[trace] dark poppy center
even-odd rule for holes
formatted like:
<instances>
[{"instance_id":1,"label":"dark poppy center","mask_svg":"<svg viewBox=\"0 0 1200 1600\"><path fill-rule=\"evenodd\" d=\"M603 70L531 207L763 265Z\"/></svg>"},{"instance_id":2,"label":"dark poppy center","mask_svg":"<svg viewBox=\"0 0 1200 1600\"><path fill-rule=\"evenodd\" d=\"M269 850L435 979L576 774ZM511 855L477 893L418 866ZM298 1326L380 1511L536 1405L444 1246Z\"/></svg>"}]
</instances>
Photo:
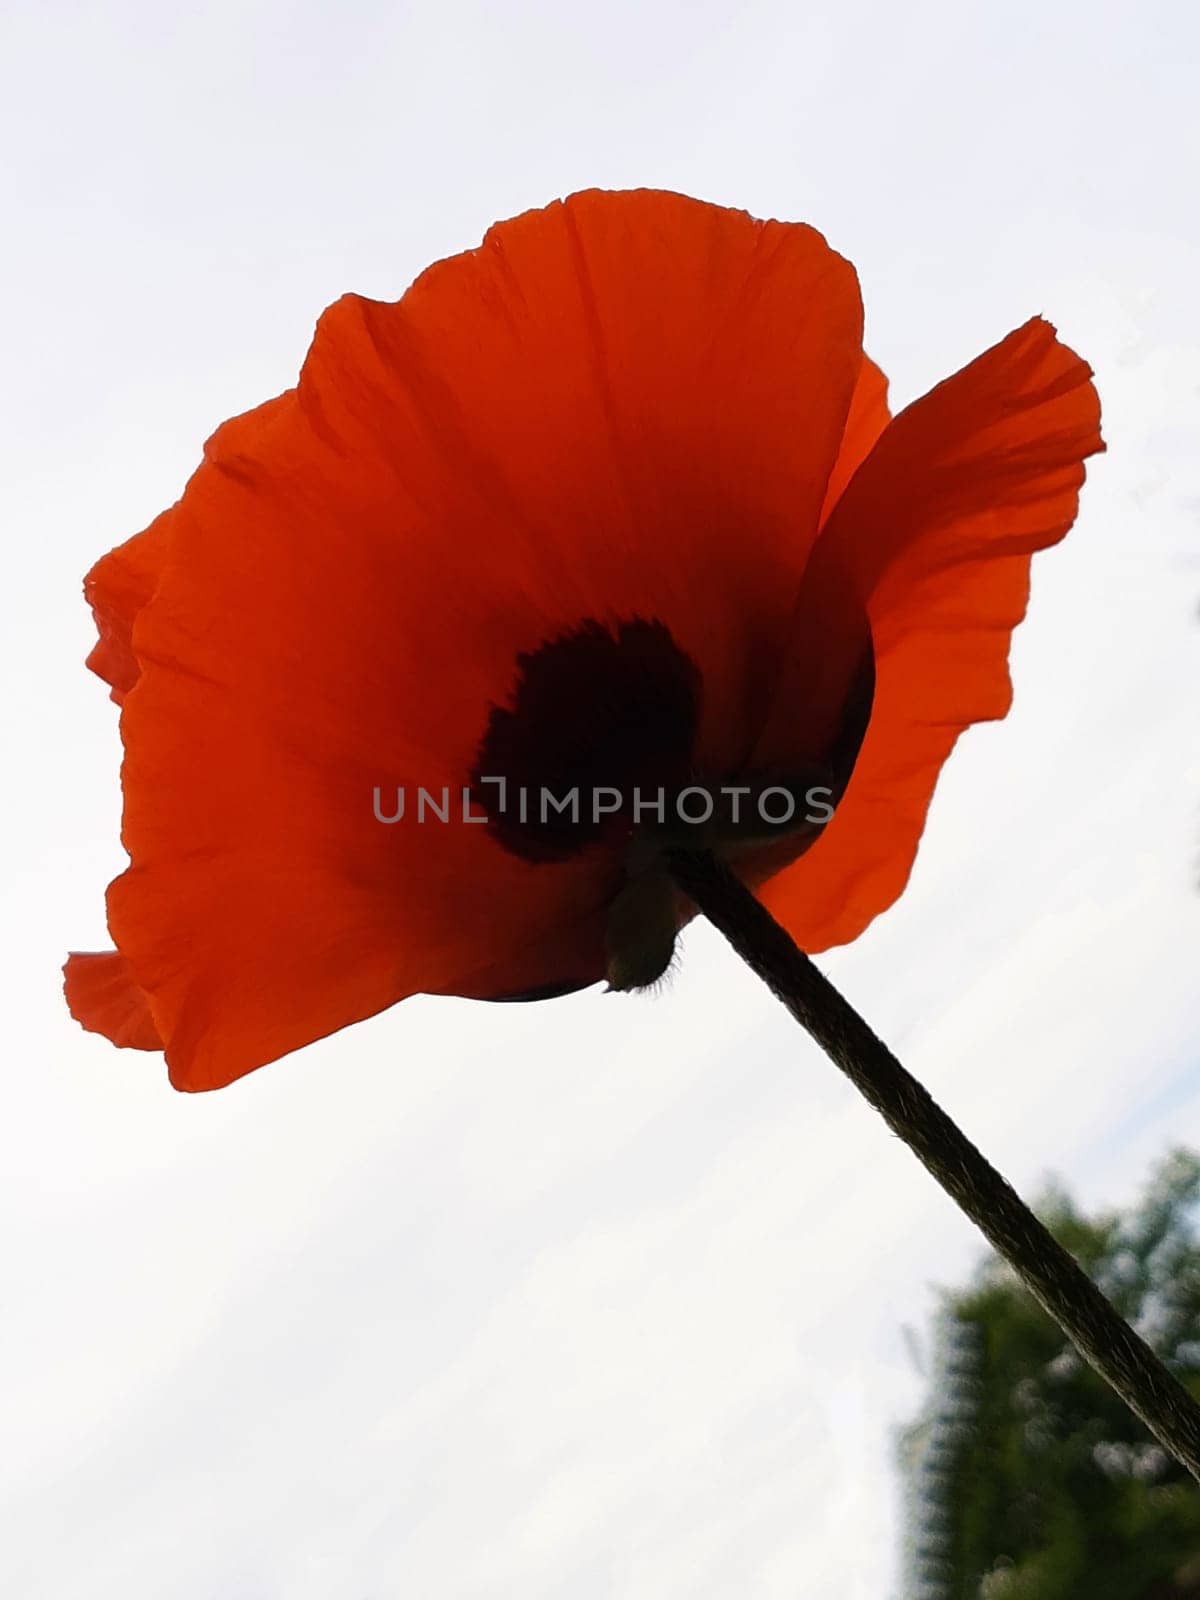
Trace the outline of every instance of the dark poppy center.
<instances>
[{"instance_id":1,"label":"dark poppy center","mask_svg":"<svg viewBox=\"0 0 1200 1600\"><path fill-rule=\"evenodd\" d=\"M638 804L658 791L675 792L688 781L699 720L701 681L699 670L661 621L636 618L609 627L593 619L517 658L517 682L508 707L492 707L471 778L472 793L502 846L532 862L562 861L601 839L636 827Z\"/></svg>"}]
</instances>

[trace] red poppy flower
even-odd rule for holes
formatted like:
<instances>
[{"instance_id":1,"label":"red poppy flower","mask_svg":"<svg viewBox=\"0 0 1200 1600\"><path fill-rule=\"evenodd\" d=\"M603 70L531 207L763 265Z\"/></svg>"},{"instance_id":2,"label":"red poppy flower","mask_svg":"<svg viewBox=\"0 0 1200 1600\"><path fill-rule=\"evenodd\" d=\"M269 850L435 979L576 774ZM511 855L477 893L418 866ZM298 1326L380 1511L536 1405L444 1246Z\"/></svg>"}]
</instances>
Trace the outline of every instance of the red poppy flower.
<instances>
[{"instance_id":1,"label":"red poppy flower","mask_svg":"<svg viewBox=\"0 0 1200 1600\"><path fill-rule=\"evenodd\" d=\"M734 819L727 798L701 827L808 952L853 939L905 886L939 770L963 728L1008 710L1008 637L1025 610L1031 557L1072 525L1086 456L1102 448L1090 369L1035 318L892 420L883 376L863 353L856 273L808 226L767 222L667 193L587 193L494 227L479 248L431 267L392 305L347 295L323 315L296 388L219 428L178 504L97 564L85 583L101 637L90 659L122 708L125 871L108 890L112 952L71 956L66 991L75 1017L124 1046L164 1050L177 1087L211 1089L418 991L500 1000L557 994L611 976L632 986L659 972L689 908L663 889L655 852L679 821L632 809L631 793L742 790L751 819ZM833 820L769 822L765 810L817 785L833 798ZM582 791L584 815L517 811L518 790ZM414 816L419 787L451 813Z\"/></svg>"}]
</instances>

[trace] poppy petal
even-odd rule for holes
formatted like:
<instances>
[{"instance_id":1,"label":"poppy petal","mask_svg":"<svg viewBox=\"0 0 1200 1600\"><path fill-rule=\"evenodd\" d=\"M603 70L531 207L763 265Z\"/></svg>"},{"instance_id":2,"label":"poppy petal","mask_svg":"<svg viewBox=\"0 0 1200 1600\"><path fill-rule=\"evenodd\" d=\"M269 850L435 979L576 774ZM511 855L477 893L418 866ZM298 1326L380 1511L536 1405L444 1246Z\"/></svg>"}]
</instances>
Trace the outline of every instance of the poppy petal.
<instances>
[{"instance_id":1,"label":"poppy petal","mask_svg":"<svg viewBox=\"0 0 1200 1600\"><path fill-rule=\"evenodd\" d=\"M880 368L864 354L852 396L839 452L829 479L819 521L823 528L851 479L874 447L891 420L888 398L888 380Z\"/></svg>"},{"instance_id":2,"label":"poppy petal","mask_svg":"<svg viewBox=\"0 0 1200 1600\"><path fill-rule=\"evenodd\" d=\"M447 579L475 637L478 680L494 694L517 655L587 619L661 619L707 679L699 758L720 768L744 739L745 708L772 673L795 587L812 544L861 365L861 302L854 270L808 226L767 222L670 194L588 192L493 228L481 248L428 269L396 306L348 296L325 313L300 383L300 403L313 428L338 448L390 471L374 498L395 505L397 475L413 505L405 514L410 573L424 634L442 626ZM443 698L434 683L423 712L427 724L445 723ZM432 614L425 586L440 583ZM436 572L421 574L416 561L436 561Z\"/></svg>"},{"instance_id":3,"label":"poppy petal","mask_svg":"<svg viewBox=\"0 0 1200 1600\"><path fill-rule=\"evenodd\" d=\"M84 592L96 623L98 639L87 659L88 667L110 685L112 700L121 705L138 677L138 664L132 649L132 629L135 618L156 589L166 556L174 512L168 509L147 528L96 562L84 580Z\"/></svg>"},{"instance_id":4,"label":"poppy petal","mask_svg":"<svg viewBox=\"0 0 1200 1600\"><path fill-rule=\"evenodd\" d=\"M372 790L446 793L456 809L493 707L512 691L519 656L589 619L658 618L701 669L705 685L700 746L714 765L731 765L746 741L745 703L777 667L789 614L862 376L860 299L853 270L809 227L768 223L672 195L584 194L493 229L480 249L431 268L396 305L346 297L324 315L296 390L219 429L171 519L172 558L132 620L130 644L141 674L125 700L124 837L133 865L109 892L110 927L139 984L151 994L175 1084L211 1088L419 990L498 997L597 980L604 972L604 912L620 880L620 862L602 850L552 865L518 861L476 824L383 825L372 813Z\"/></svg>"},{"instance_id":5,"label":"poppy petal","mask_svg":"<svg viewBox=\"0 0 1200 1600\"><path fill-rule=\"evenodd\" d=\"M70 1014L87 1030L103 1034L119 1046L147 1051L162 1051L163 1044L152 1015L148 996L135 981L124 958L117 951L72 953L64 967L64 989Z\"/></svg>"},{"instance_id":6,"label":"poppy petal","mask_svg":"<svg viewBox=\"0 0 1200 1600\"><path fill-rule=\"evenodd\" d=\"M1059 342L1051 325L1036 318L896 417L852 479L832 512L815 556L849 577L867 608L876 662L876 688L871 720L846 795L816 846L762 889L763 899L805 949L818 950L850 941L897 898L908 879L940 769L961 732L974 722L1004 717L1012 699L1007 660L1011 633L1026 612L1031 554L1060 540L1074 521L1086 458L1100 450L1099 403L1087 364Z\"/></svg>"}]
</instances>

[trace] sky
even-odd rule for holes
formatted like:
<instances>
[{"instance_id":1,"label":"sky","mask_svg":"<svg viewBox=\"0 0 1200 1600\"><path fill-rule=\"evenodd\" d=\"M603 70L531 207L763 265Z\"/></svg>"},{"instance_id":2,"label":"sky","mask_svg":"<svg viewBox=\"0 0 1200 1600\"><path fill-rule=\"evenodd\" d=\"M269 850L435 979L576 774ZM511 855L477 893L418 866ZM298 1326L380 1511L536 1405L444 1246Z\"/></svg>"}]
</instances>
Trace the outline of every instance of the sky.
<instances>
[{"instance_id":1,"label":"sky","mask_svg":"<svg viewBox=\"0 0 1200 1600\"><path fill-rule=\"evenodd\" d=\"M1200 747L1195 706L1200 675L1200 237L1194 92L1200 24L1185 4L711 3L140 4L6 3L0 27L4 316L0 441L6 596L3 651L5 1079L0 1148L0 1592L17 1600L734 1600L874 1600L899 1594L898 1500L891 1441L923 1394L909 1338L979 1257L979 1242L942 1193L706 926L692 926L674 981L653 999L587 993L529 1008L418 998L209 1097L174 1094L155 1057L119 1053L66 1018L57 973L66 949L104 947L102 888L121 868L116 714L82 664L92 636L79 582L95 558L175 499L214 424L291 384L321 308L347 289L394 299L428 261L476 244L490 222L581 187L661 186L819 228L859 267L871 350L903 405L1037 311L1095 366L1110 452L1091 465L1077 529L1035 563L1032 608L1014 646L1015 707L1006 722L970 732L947 767L906 897L825 969L1003 1170L1027 1192L1055 1172L1088 1204L1122 1203L1171 1143L1200 1144Z\"/></svg>"}]
</instances>

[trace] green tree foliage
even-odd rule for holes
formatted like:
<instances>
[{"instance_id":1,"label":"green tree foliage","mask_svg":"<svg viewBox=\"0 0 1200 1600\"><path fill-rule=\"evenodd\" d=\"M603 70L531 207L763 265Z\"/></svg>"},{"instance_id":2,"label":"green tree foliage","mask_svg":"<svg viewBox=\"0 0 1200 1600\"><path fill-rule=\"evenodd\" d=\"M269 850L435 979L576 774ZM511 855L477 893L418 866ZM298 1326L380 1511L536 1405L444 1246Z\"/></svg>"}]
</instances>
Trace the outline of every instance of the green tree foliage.
<instances>
[{"instance_id":1,"label":"green tree foliage","mask_svg":"<svg viewBox=\"0 0 1200 1600\"><path fill-rule=\"evenodd\" d=\"M914 1486L911 1498L912 1600L1200 1600L1200 1491L1074 1350L1001 1262L992 1259L965 1292L948 1297L942 1321L941 1357L927 1414L906 1434L903 1447ZM1061 1189L1051 1192L1040 1209L1049 1226L1183 1381L1200 1396L1200 1157L1179 1150L1156 1170L1139 1204L1130 1213L1084 1217Z\"/></svg>"}]
</instances>

